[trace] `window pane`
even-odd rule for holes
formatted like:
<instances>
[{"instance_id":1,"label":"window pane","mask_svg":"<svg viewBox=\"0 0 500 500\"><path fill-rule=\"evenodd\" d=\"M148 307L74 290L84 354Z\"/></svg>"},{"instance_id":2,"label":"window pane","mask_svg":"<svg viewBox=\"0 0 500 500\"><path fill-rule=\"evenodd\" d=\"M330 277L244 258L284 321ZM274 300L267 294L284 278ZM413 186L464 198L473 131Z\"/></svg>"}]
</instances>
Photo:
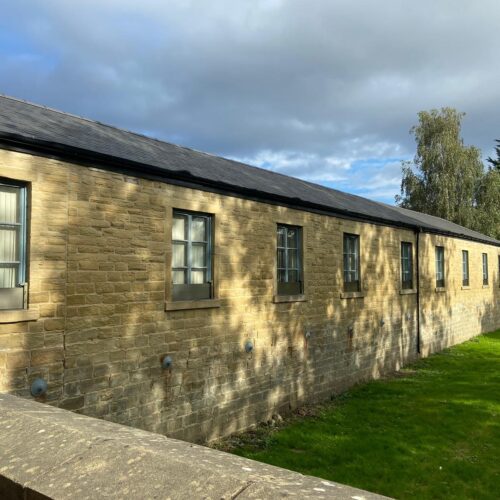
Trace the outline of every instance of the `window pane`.
<instances>
[{"instance_id":1,"label":"window pane","mask_svg":"<svg viewBox=\"0 0 500 500\"><path fill-rule=\"evenodd\" d=\"M344 282L349 283L359 280L359 250L358 245L359 237L355 235L350 235L344 234L344 242L343 246L344 256Z\"/></svg>"},{"instance_id":2,"label":"window pane","mask_svg":"<svg viewBox=\"0 0 500 500\"><path fill-rule=\"evenodd\" d=\"M173 228L172 272L174 284L187 285L173 290L173 300L196 300L202 298L207 298L211 297L211 291L207 284L211 276L211 258L210 254L211 224L211 217L206 215L176 213L174 217ZM191 287L190 285L204 285L203 287L195 286Z\"/></svg>"},{"instance_id":3,"label":"window pane","mask_svg":"<svg viewBox=\"0 0 500 500\"><path fill-rule=\"evenodd\" d=\"M278 260L277 265L279 269L285 269L286 267L285 250L283 249L278 249Z\"/></svg>"},{"instance_id":4,"label":"window pane","mask_svg":"<svg viewBox=\"0 0 500 500\"><path fill-rule=\"evenodd\" d=\"M186 271L180 270L175 270L172 272L172 276L173 284L186 284Z\"/></svg>"},{"instance_id":5,"label":"window pane","mask_svg":"<svg viewBox=\"0 0 500 500\"><path fill-rule=\"evenodd\" d=\"M288 228L287 233L287 244L288 248L295 249L297 248L297 230L293 228Z\"/></svg>"},{"instance_id":6,"label":"window pane","mask_svg":"<svg viewBox=\"0 0 500 500\"><path fill-rule=\"evenodd\" d=\"M182 267L186 267L186 244L182 243L173 243L172 268Z\"/></svg>"},{"instance_id":7,"label":"window pane","mask_svg":"<svg viewBox=\"0 0 500 500\"><path fill-rule=\"evenodd\" d=\"M352 273L353 272L356 270L356 256L353 252L349 257L350 257L349 262L349 269Z\"/></svg>"},{"instance_id":8,"label":"window pane","mask_svg":"<svg viewBox=\"0 0 500 500\"><path fill-rule=\"evenodd\" d=\"M187 217L180 215L175 215L173 219L172 234L172 240L187 240Z\"/></svg>"},{"instance_id":9,"label":"window pane","mask_svg":"<svg viewBox=\"0 0 500 500\"><path fill-rule=\"evenodd\" d=\"M286 228L279 226L277 230L278 242L278 247L280 247L284 248L285 246Z\"/></svg>"},{"instance_id":10,"label":"window pane","mask_svg":"<svg viewBox=\"0 0 500 500\"><path fill-rule=\"evenodd\" d=\"M411 244L409 243L405 243L404 242L403 247L404 258L408 261L411 259Z\"/></svg>"},{"instance_id":11,"label":"window pane","mask_svg":"<svg viewBox=\"0 0 500 500\"><path fill-rule=\"evenodd\" d=\"M463 279L464 281L468 279L468 253L467 251L463 251Z\"/></svg>"},{"instance_id":12,"label":"window pane","mask_svg":"<svg viewBox=\"0 0 500 500\"><path fill-rule=\"evenodd\" d=\"M278 283L298 283L301 278L301 274L299 258L300 247L300 235L301 227L277 226L277 243L278 247L277 254L277 275ZM278 293L290 294L293 293L300 293L299 288L282 287L278 289Z\"/></svg>"},{"instance_id":13,"label":"window pane","mask_svg":"<svg viewBox=\"0 0 500 500\"><path fill-rule=\"evenodd\" d=\"M202 242L207 241L206 234L207 219L204 217L192 217L191 234L191 240L194 242Z\"/></svg>"},{"instance_id":14,"label":"window pane","mask_svg":"<svg viewBox=\"0 0 500 500\"><path fill-rule=\"evenodd\" d=\"M348 243L349 251L351 254L355 254L356 252L356 241L354 237L349 237Z\"/></svg>"},{"instance_id":15,"label":"window pane","mask_svg":"<svg viewBox=\"0 0 500 500\"><path fill-rule=\"evenodd\" d=\"M206 272L203 270L192 270L191 273L191 284L201 284L206 283Z\"/></svg>"},{"instance_id":16,"label":"window pane","mask_svg":"<svg viewBox=\"0 0 500 500\"><path fill-rule=\"evenodd\" d=\"M401 242L401 260L402 280L402 284L403 288L410 288L412 285L412 244L408 242Z\"/></svg>"},{"instance_id":17,"label":"window pane","mask_svg":"<svg viewBox=\"0 0 500 500\"><path fill-rule=\"evenodd\" d=\"M444 248L442 247L436 247L436 279L441 282L443 282L444 278Z\"/></svg>"},{"instance_id":18,"label":"window pane","mask_svg":"<svg viewBox=\"0 0 500 500\"><path fill-rule=\"evenodd\" d=\"M288 267L289 269L298 270L298 250L289 250L288 253Z\"/></svg>"},{"instance_id":19,"label":"window pane","mask_svg":"<svg viewBox=\"0 0 500 500\"><path fill-rule=\"evenodd\" d=\"M13 262L18 260L18 228L16 227L0 227L0 262Z\"/></svg>"},{"instance_id":20,"label":"window pane","mask_svg":"<svg viewBox=\"0 0 500 500\"><path fill-rule=\"evenodd\" d=\"M0 265L0 288L14 288L18 283L18 267L14 266Z\"/></svg>"},{"instance_id":21,"label":"window pane","mask_svg":"<svg viewBox=\"0 0 500 500\"><path fill-rule=\"evenodd\" d=\"M211 293L206 285L211 276L211 264L210 247L211 231L210 216L195 214L191 215L180 213L175 213L172 232L173 236L172 264L174 284L183 284L188 285L180 291L174 295L174 300L188 300L191 295L193 299L198 299L204 294L199 291L203 288L209 297ZM189 285L204 285L206 287L191 287Z\"/></svg>"},{"instance_id":22,"label":"window pane","mask_svg":"<svg viewBox=\"0 0 500 500\"><path fill-rule=\"evenodd\" d=\"M0 223L20 223L20 217L19 202L20 196L20 188L9 186L2 186L0 188Z\"/></svg>"},{"instance_id":23,"label":"window pane","mask_svg":"<svg viewBox=\"0 0 500 500\"><path fill-rule=\"evenodd\" d=\"M191 267L207 267L206 260L206 244L193 244L191 252Z\"/></svg>"},{"instance_id":24,"label":"window pane","mask_svg":"<svg viewBox=\"0 0 500 500\"><path fill-rule=\"evenodd\" d=\"M349 240L348 236L344 235L343 247L343 251L344 255L348 254L349 252Z\"/></svg>"}]
</instances>

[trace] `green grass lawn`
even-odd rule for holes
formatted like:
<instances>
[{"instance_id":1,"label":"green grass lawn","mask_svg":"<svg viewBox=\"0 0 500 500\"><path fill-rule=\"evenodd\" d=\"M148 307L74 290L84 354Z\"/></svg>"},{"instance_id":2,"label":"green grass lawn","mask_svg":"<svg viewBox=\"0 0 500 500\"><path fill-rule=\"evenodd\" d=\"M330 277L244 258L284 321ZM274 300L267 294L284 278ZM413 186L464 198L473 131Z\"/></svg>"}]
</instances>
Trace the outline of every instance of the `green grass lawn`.
<instances>
[{"instance_id":1,"label":"green grass lawn","mask_svg":"<svg viewBox=\"0 0 500 500\"><path fill-rule=\"evenodd\" d=\"M356 387L329 404L319 407L316 416L292 419L277 431L260 430L239 438L240 447L230 451L249 458L398 498L475 498L500 498L500 331L496 331L419 361L393 379L376 381Z\"/></svg>"}]
</instances>

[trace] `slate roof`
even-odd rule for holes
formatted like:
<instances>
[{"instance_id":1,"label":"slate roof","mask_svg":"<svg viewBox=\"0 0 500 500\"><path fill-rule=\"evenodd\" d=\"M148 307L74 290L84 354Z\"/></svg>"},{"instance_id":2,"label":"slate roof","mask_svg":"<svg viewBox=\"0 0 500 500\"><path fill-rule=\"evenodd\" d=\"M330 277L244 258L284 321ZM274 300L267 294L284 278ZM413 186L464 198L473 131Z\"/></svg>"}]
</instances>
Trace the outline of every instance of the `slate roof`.
<instances>
[{"instance_id":1,"label":"slate roof","mask_svg":"<svg viewBox=\"0 0 500 500\"><path fill-rule=\"evenodd\" d=\"M437 217L381 203L277 173L154 139L135 133L9 97L0 95L0 142L11 147L21 147L34 150L52 151L57 155L84 160L90 155L102 163L126 164L128 168L138 175L149 173L169 181L183 181L209 189L215 189L297 207L392 225L396 225L486 242L500 246L500 241Z\"/></svg>"}]
</instances>

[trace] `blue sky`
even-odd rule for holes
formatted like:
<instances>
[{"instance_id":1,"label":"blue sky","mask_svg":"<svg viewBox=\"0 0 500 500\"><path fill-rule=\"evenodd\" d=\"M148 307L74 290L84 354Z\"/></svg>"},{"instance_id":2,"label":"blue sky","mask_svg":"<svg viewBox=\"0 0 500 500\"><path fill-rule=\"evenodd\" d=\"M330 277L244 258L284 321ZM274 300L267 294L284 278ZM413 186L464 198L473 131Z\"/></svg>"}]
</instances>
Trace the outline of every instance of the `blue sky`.
<instances>
[{"instance_id":1,"label":"blue sky","mask_svg":"<svg viewBox=\"0 0 500 500\"><path fill-rule=\"evenodd\" d=\"M500 4L495 0L457 4L452 0L408 2L399 1L298 0L196 0L144 1L50 0L4 1L0 21L0 92L211 153L222 155L391 204L399 190L402 161L413 158L415 145L409 132L420 110L450 106L466 113L462 129L465 143L480 147L485 158L493 153L494 140L500 137L500 76L498 27L500 23Z\"/></svg>"}]
</instances>

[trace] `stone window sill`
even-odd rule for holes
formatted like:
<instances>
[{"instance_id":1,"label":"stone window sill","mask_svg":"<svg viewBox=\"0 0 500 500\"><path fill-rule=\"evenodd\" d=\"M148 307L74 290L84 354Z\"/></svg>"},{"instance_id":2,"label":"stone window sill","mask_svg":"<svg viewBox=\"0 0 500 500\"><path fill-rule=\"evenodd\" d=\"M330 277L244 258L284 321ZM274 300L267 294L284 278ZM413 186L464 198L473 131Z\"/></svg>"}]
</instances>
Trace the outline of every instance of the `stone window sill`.
<instances>
[{"instance_id":1,"label":"stone window sill","mask_svg":"<svg viewBox=\"0 0 500 500\"><path fill-rule=\"evenodd\" d=\"M485 285L483 283L482 287L483 289L488 288L489 288L489 284Z\"/></svg>"},{"instance_id":2,"label":"stone window sill","mask_svg":"<svg viewBox=\"0 0 500 500\"><path fill-rule=\"evenodd\" d=\"M341 292L340 297L342 299L348 299L363 298L365 297L365 293L363 292Z\"/></svg>"},{"instance_id":3,"label":"stone window sill","mask_svg":"<svg viewBox=\"0 0 500 500\"><path fill-rule=\"evenodd\" d=\"M165 310L168 311L189 310L202 309L221 308L221 303L220 299L205 299L203 300L195 300L177 301L165 302Z\"/></svg>"},{"instance_id":4,"label":"stone window sill","mask_svg":"<svg viewBox=\"0 0 500 500\"><path fill-rule=\"evenodd\" d=\"M285 303L302 302L306 302L307 300L306 296L302 294L298 294L300 295L274 295L273 298L273 303Z\"/></svg>"},{"instance_id":5,"label":"stone window sill","mask_svg":"<svg viewBox=\"0 0 500 500\"><path fill-rule=\"evenodd\" d=\"M399 295L410 295L418 293L416 288L411 288L413 289L400 289L399 293L401 294Z\"/></svg>"},{"instance_id":6,"label":"stone window sill","mask_svg":"<svg viewBox=\"0 0 500 500\"><path fill-rule=\"evenodd\" d=\"M460 289L465 290L469 290L472 288L468 285L464 285L460 287L462 288Z\"/></svg>"},{"instance_id":7,"label":"stone window sill","mask_svg":"<svg viewBox=\"0 0 500 500\"><path fill-rule=\"evenodd\" d=\"M444 287L437 287L436 286L435 291L439 293L443 293L446 292L446 288Z\"/></svg>"},{"instance_id":8,"label":"stone window sill","mask_svg":"<svg viewBox=\"0 0 500 500\"><path fill-rule=\"evenodd\" d=\"M0 310L0 324L13 323L35 321L39 318L39 313L37 310L27 309L20 309L18 310Z\"/></svg>"}]
</instances>

